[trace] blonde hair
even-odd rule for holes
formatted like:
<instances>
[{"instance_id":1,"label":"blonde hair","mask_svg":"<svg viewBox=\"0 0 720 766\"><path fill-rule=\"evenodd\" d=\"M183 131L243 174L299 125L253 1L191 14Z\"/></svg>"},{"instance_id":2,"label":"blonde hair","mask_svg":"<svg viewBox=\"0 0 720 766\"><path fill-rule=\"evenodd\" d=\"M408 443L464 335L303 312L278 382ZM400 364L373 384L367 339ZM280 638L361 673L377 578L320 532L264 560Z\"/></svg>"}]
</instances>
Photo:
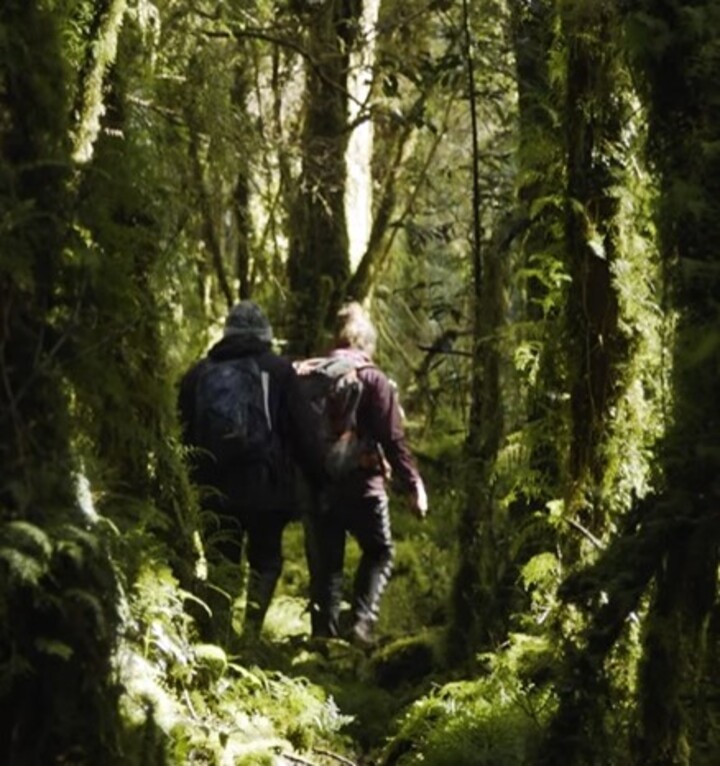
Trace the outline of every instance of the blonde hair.
<instances>
[{"instance_id":1,"label":"blonde hair","mask_svg":"<svg viewBox=\"0 0 720 766\"><path fill-rule=\"evenodd\" d=\"M335 340L340 347L356 348L372 356L375 352L377 340L377 332L367 313L359 302L351 302L342 306L336 316Z\"/></svg>"}]
</instances>

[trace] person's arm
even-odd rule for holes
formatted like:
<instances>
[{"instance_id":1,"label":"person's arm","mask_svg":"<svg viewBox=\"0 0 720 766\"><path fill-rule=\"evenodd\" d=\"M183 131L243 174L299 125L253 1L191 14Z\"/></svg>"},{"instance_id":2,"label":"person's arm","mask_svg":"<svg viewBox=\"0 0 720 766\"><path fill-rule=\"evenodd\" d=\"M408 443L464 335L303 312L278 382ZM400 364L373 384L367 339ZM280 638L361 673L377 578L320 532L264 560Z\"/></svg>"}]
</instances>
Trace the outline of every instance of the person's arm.
<instances>
[{"instance_id":1,"label":"person's arm","mask_svg":"<svg viewBox=\"0 0 720 766\"><path fill-rule=\"evenodd\" d=\"M401 411L396 391L384 374L375 367L366 371L364 377L367 383L368 395L367 415L369 423L370 434L380 445L393 470L393 474L401 486L409 495L413 512L420 518L424 518L428 510L428 501L423 481L409 447L404 430Z\"/></svg>"},{"instance_id":2,"label":"person's arm","mask_svg":"<svg viewBox=\"0 0 720 766\"><path fill-rule=\"evenodd\" d=\"M195 387L198 370L198 365L194 365L180 380L178 396L178 411L180 420L183 443L187 445L192 445L194 441L193 425L195 420Z\"/></svg>"},{"instance_id":3,"label":"person's arm","mask_svg":"<svg viewBox=\"0 0 720 766\"><path fill-rule=\"evenodd\" d=\"M207 361L202 360L197 363L184 375L179 384L178 405L182 441L185 446L191 448L186 456L186 462L191 480L198 485L212 484L214 478L215 462L208 452L198 449L196 426L196 393L197 381L200 373Z\"/></svg>"}]
</instances>

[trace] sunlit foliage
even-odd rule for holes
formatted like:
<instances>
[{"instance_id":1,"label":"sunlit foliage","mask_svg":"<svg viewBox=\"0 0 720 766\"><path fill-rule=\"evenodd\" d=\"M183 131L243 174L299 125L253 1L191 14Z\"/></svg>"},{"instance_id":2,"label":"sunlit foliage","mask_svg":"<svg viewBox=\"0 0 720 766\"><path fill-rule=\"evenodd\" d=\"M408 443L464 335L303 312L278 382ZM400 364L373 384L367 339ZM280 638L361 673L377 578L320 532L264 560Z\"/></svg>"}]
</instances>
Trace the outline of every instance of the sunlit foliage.
<instances>
[{"instance_id":1,"label":"sunlit foliage","mask_svg":"<svg viewBox=\"0 0 720 766\"><path fill-rule=\"evenodd\" d=\"M183 0L5 0L0 11L0 698L2 763L130 766L380 762L387 766L538 763L709 766L718 761L718 345L719 15L710 0L381 2L363 103L347 110L348 58L370 42L359 22L362 3ZM301 525L287 532L285 573L259 645L199 640L212 588L242 611L243 571L208 583L205 553L216 520L201 513L188 479L175 408L177 378L217 335L225 310L239 297L254 297L268 309L280 349L321 351L331 306L348 296L367 301L380 333L378 361L398 386L409 436L430 489L430 519L419 527L394 496L396 565L379 626L380 645L368 655L341 641L318 645L309 641ZM364 122L373 124L370 232L358 265L350 262L344 145Z\"/></svg>"}]
</instances>

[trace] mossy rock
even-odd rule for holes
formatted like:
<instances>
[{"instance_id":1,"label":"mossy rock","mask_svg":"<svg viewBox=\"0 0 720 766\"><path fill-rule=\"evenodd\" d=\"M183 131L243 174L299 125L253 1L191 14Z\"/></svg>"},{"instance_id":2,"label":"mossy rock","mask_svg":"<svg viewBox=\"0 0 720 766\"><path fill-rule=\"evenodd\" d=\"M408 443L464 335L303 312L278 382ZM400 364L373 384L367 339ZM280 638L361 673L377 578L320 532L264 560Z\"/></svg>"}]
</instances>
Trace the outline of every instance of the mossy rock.
<instances>
[{"instance_id":1,"label":"mossy rock","mask_svg":"<svg viewBox=\"0 0 720 766\"><path fill-rule=\"evenodd\" d=\"M440 667L439 634L428 631L416 635L395 640L379 648L373 655L370 661L371 671L376 684L385 689L395 689L403 686L416 685L435 673Z\"/></svg>"},{"instance_id":2,"label":"mossy rock","mask_svg":"<svg viewBox=\"0 0 720 766\"><path fill-rule=\"evenodd\" d=\"M217 680L223 675L228 665L228 659L224 650L219 646L212 644L196 644L193 648L198 668L202 669L211 679Z\"/></svg>"}]
</instances>

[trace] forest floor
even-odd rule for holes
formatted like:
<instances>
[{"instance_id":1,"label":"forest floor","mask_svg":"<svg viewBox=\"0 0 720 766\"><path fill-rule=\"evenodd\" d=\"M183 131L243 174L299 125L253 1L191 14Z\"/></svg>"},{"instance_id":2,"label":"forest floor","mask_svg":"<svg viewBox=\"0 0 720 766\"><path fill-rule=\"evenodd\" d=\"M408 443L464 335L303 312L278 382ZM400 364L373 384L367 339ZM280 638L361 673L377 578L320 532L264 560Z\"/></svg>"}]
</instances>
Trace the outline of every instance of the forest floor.
<instances>
[{"instance_id":1,"label":"forest floor","mask_svg":"<svg viewBox=\"0 0 720 766\"><path fill-rule=\"evenodd\" d=\"M251 667L256 665L266 672L277 672L294 679L304 679L323 690L336 703L339 714L350 719L342 729L348 740L348 749L341 756L358 765L381 763L383 748L396 732L404 710L416 700L428 692L433 685L442 683L435 670L436 664L430 636L426 633L416 637L410 636L384 640L380 638L376 646L369 650L360 649L340 639L317 641L304 636L291 636L281 640L265 640L238 656L236 660Z\"/></svg>"},{"instance_id":2,"label":"forest floor","mask_svg":"<svg viewBox=\"0 0 720 766\"><path fill-rule=\"evenodd\" d=\"M305 581L301 526L292 525L286 533L285 544L286 564L278 592L266 620L265 639L237 656L238 663L297 679L304 679L323 690L337 706L339 714L351 718L342 731L349 739L349 752L342 754L354 764L381 763L383 747L395 733L404 711L433 687L448 679L441 677L438 650L442 633L438 612L446 602L445 585L449 582L438 569L428 583L425 563L419 558L418 531L405 521L398 524L396 568L383 602L376 644L370 649L361 649L339 639L320 641L309 637L309 619L305 609ZM346 558L346 576L350 580L359 555L358 547L350 540ZM430 552L426 539L423 545L427 554L437 559L438 551Z\"/></svg>"}]
</instances>

